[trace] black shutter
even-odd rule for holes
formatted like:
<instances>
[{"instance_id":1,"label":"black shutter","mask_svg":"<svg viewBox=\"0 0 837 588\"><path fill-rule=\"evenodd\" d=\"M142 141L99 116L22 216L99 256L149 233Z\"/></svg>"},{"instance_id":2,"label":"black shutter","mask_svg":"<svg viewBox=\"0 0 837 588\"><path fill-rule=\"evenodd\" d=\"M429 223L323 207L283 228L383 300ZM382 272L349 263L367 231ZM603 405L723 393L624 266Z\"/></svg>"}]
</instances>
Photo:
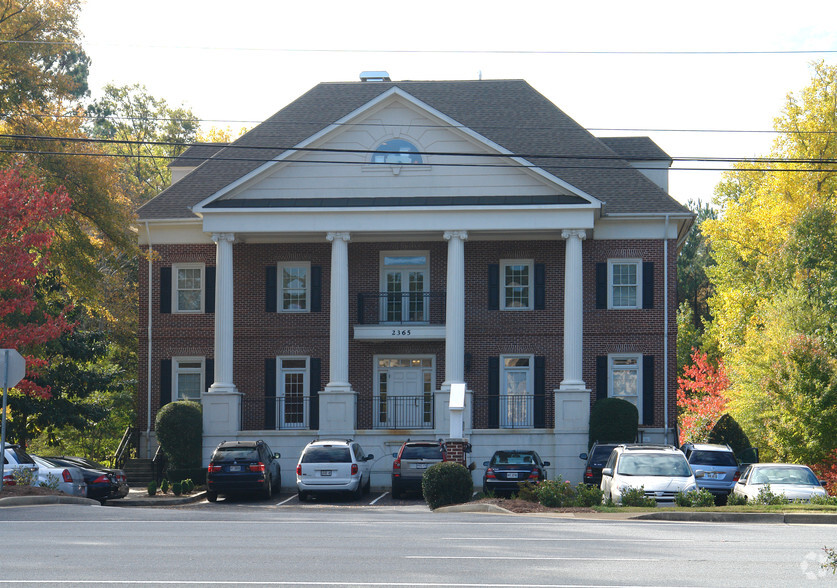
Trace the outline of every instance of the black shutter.
<instances>
[{"instance_id":1,"label":"black shutter","mask_svg":"<svg viewBox=\"0 0 837 588\"><path fill-rule=\"evenodd\" d=\"M160 407L164 406L172 401L172 359L162 359L160 363Z\"/></svg>"},{"instance_id":2,"label":"black shutter","mask_svg":"<svg viewBox=\"0 0 837 588\"><path fill-rule=\"evenodd\" d=\"M654 355L643 355L643 409L642 422L645 426L654 424L654 401L655 397L654 390Z\"/></svg>"},{"instance_id":3,"label":"black shutter","mask_svg":"<svg viewBox=\"0 0 837 588\"><path fill-rule=\"evenodd\" d=\"M215 294L216 290L216 270L215 266L205 266L205 277L206 281L205 290L204 313L210 314L215 312L215 302L216 298Z\"/></svg>"},{"instance_id":4,"label":"black shutter","mask_svg":"<svg viewBox=\"0 0 837 588\"><path fill-rule=\"evenodd\" d=\"M264 368L265 380L265 418L264 429L269 430L276 430L276 363L277 361L275 357L264 359L265 370Z\"/></svg>"},{"instance_id":5,"label":"black shutter","mask_svg":"<svg viewBox=\"0 0 837 588\"><path fill-rule=\"evenodd\" d=\"M607 263L596 263L596 309L603 309L607 308L607 281Z\"/></svg>"},{"instance_id":6,"label":"black shutter","mask_svg":"<svg viewBox=\"0 0 837 588\"><path fill-rule=\"evenodd\" d=\"M596 399L597 401L608 397L608 356L596 356Z\"/></svg>"},{"instance_id":7,"label":"black shutter","mask_svg":"<svg viewBox=\"0 0 837 588\"><path fill-rule=\"evenodd\" d=\"M311 312L321 312L322 302L322 266L311 266L311 298L310 302L311 306Z\"/></svg>"},{"instance_id":8,"label":"black shutter","mask_svg":"<svg viewBox=\"0 0 837 588\"><path fill-rule=\"evenodd\" d=\"M214 359L209 358L205 360L205 373L204 377L206 390L208 390L214 383Z\"/></svg>"},{"instance_id":9,"label":"black shutter","mask_svg":"<svg viewBox=\"0 0 837 588\"><path fill-rule=\"evenodd\" d=\"M543 310L545 307L545 265L541 263L536 263L534 266L534 309L539 310Z\"/></svg>"},{"instance_id":10,"label":"black shutter","mask_svg":"<svg viewBox=\"0 0 837 588\"><path fill-rule=\"evenodd\" d=\"M642 283L642 308L647 309L654 308L654 262L644 262L642 265Z\"/></svg>"},{"instance_id":11,"label":"black shutter","mask_svg":"<svg viewBox=\"0 0 837 588\"><path fill-rule=\"evenodd\" d=\"M273 313L277 312L277 301L278 273L277 266L265 266L265 313Z\"/></svg>"},{"instance_id":12,"label":"black shutter","mask_svg":"<svg viewBox=\"0 0 837 588\"><path fill-rule=\"evenodd\" d=\"M499 410L500 376L499 372L500 366L499 361L499 357L490 357L488 360L488 428L495 429L499 428Z\"/></svg>"},{"instance_id":13,"label":"black shutter","mask_svg":"<svg viewBox=\"0 0 837 588\"><path fill-rule=\"evenodd\" d=\"M310 415L309 426L311 430L319 430L319 392L321 384L321 362L320 358L310 358L310 364L309 369L310 379L309 400L310 404L309 415Z\"/></svg>"},{"instance_id":14,"label":"black shutter","mask_svg":"<svg viewBox=\"0 0 837 588\"><path fill-rule=\"evenodd\" d=\"M500 287L499 282L499 264L488 264L488 310L499 310L499 291Z\"/></svg>"},{"instance_id":15,"label":"black shutter","mask_svg":"<svg viewBox=\"0 0 837 588\"><path fill-rule=\"evenodd\" d=\"M545 375L545 357L541 356L535 356L534 373L534 428L545 428L545 400L546 396Z\"/></svg>"},{"instance_id":16,"label":"black shutter","mask_svg":"<svg viewBox=\"0 0 837 588\"><path fill-rule=\"evenodd\" d=\"M160 313L166 314L171 313L172 289L172 267L160 267Z\"/></svg>"}]
</instances>

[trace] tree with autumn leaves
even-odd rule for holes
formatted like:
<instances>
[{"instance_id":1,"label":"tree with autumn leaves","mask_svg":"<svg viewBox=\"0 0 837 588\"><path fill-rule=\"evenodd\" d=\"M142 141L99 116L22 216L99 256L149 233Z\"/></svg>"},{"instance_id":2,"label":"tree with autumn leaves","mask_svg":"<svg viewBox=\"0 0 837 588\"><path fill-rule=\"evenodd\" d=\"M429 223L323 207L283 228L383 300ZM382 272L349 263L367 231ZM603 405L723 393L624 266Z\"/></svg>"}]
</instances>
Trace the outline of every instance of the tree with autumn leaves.
<instances>
[{"instance_id":1,"label":"tree with autumn leaves","mask_svg":"<svg viewBox=\"0 0 837 588\"><path fill-rule=\"evenodd\" d=\"M730 384L723 363L719 361L717 365L713 365L705 352L693 348L691 358L691 363L684 368L683 373L678 379L677 397L678 413L679 443L692 442L706 442L714 426L724 413L728 403L726 393Z\"/></svg>"}]
</instances>

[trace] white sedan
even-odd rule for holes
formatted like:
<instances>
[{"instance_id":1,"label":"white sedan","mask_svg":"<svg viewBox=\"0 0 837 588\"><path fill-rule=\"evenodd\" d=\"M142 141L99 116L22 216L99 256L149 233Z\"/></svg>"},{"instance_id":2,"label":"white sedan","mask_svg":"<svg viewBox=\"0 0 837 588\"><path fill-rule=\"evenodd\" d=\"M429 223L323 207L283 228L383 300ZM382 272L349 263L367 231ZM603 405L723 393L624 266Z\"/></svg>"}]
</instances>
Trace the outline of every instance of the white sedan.
<instances>
[{"instance_id":1,"label":"white sedan","mask_svg":"<svg viewBox=\"0 0 837 588\"><path fill-rule=\"evenodd\" d=\"M32 454L32 458L38 466L38 480L36 484L53 487L68 495L83 497L87 497L87 485L84 479L83 472L78 468L59 465L47 459Z\"/></svg>"},{"instance_id":2,"label":"white sedan","mask_svg":"<svg viewBox=\"0 0 837 588\"><path fill-rule=\"evenodd\" d=\"M808 501L815 496L828 496L826 492L811 469L803 465L776 463L757 463L748 467L733 488L733 494L746 497L750 503L757 498L762 490L766 490L768 486L771 493L775 495L784 495L785 499Z\"/></svg>"}]
</instances>

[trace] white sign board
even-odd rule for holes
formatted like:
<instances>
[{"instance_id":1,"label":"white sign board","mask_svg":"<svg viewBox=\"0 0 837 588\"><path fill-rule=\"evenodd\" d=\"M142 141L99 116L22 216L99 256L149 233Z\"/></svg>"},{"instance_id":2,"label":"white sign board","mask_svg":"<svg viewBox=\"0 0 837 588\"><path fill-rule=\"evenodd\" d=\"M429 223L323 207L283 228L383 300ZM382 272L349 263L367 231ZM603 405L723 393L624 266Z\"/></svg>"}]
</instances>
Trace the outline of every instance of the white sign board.
<instances>
[{"instance_id":1,"label":"white sign board","mask_svg":"<svg viewBox=\"0 0 837 588\"><path fill-rule=\"evenodd\" d=\"M25 360L16 349L0 349L0 387L5 388L15 387L25 376L26 369Z\"/></svg>"},{"instance_id":2,"label":"white sign board","mask_svg":"<svg viewBox=\"0 0 837 588\"><path fill-rule=\"evenodd\" d=\"M466 383L452 383L450 386L450 393L449 408L452 410L464 410L465 406L465 397Z\"/></svg>"}]
</instances>

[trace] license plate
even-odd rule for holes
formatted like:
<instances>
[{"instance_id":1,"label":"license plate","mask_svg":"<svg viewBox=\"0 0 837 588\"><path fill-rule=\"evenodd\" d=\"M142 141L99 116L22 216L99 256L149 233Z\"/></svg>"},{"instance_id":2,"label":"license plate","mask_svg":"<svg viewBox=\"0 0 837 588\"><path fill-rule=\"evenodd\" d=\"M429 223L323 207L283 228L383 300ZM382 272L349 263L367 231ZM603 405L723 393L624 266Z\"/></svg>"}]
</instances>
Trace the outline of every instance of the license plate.
<instances>
[{"instance_id":1,"label":"license plate","mask_svg":"<svg viewBox=\"0 0 837 588\"><path fill-rule=\"evenodd\" d=\"M424 464L418 463L420 464L414 464L414 468L419 469L426 469L428 466L428 464Z\"/></svg>"},{"instance_id":2,"label":"license plate","mask_svg":"<svg viewBox=\"0 0 837 588\"><path fill-rule=\"evenodd\" d=\"M231 465L233 466L229 466L229 471L232 472L238 472L242 470L242 467L237 465Z\"/></svg>"},{"instance_id":3,"label":"license plate","mask_svg":"<svg viewBox=\"0 0 837 588\"><path fill-rule=\"evenodd\" d=\"M718 472L706 472L704 475L705 478L710 479L718 479L724 475Z\"/></svg>"},{"instance_id":4,"label":"license plate","mask_svg":"<svg viewBox=\"0 0 837 588\"><path fill-rule=\"evenodd\" d=\"M330 470L321 470L320 473L321 476L330 476L332 475L332 471Z\"/></svg>"},{"instance_id":5,"label":"license plate","mask_svg":"<svg viewBox=\"0 0 837 588\"><path fill-rule=\"evenodd\" d=\"M510 472L506 474L507 479L517 479L518 477L518 473L516 472Z\"/></svg>"}]
</instances>

